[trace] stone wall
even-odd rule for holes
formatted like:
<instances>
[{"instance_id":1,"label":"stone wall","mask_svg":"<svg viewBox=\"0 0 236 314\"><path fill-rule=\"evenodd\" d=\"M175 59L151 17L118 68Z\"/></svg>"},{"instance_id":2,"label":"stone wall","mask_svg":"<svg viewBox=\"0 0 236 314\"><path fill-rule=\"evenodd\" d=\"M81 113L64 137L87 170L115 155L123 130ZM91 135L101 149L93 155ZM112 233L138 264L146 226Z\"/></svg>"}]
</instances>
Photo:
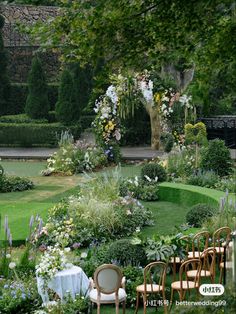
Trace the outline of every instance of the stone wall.
<instances>
[{"instance_id":1,"label":"stone wall","mask_svg":"<svg viewBox=\"0 0 236 314\"><path fill-rule=\"evenodd\" d=\"M0 5L0 14L4 16L5 20L5 24L3 30L4 47L8 50L9 60L9 75L12 82L26 82L29 70L31 66L32 58L39 48L38 44L32 45L27 35L18 32L16 25L19 23L30 25L38 21L44 21L49 18L57 15L59 12L58 8L42 6L36 7L32 6ZM48 80L50 82L58 80L58 76L60 65L58 58L58 54L53 53L40 53L40 56L43 62L44 69L47 74Z\"/></svg>"}]
</instances>

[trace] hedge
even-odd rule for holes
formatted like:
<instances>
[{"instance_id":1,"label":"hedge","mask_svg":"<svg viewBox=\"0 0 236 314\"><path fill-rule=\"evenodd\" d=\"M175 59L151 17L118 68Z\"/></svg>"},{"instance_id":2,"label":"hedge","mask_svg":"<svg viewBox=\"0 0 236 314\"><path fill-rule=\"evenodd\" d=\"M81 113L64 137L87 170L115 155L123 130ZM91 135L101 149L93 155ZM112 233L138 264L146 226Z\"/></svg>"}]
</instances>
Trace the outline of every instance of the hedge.
<instances>
[{"instance_id":1,"label":"hedge","mask_svg":"<svg viewBox=\"0 0 236 314\"><path fill-rule=\"evenodd\" d=\"M23 123L19 124L15 123L0 123L0 146L21 146L25 147L36 146L43 146L47 147L52 146L56 146L58 142L61 132L69 129L73 135L76 140L81 134L81 125L68 126L64 126L59 123L50 123L52 124L46 123L42 124L30 123Z\"/></svg>"},{"instance_id":2,"label":"hedge","mask_svg":"<svg viewBox=\"0 0 236 314\"><path fill-rule=\"evenodd\" d=\"M218 208L219 204L220 198L226 194L223 192L207 188L200 187L175 183L169 183L165 182L160 184L159 189L159 201L166 201L184 205L185 206L191 206L195 205L199 203L203 203L211 205L214 207Z\"/></svg>"},{"instance_id":3,"label":"hedge","mask_svg":"<svg viewBox=\"0 0 236 314\"><path fill-rule=\"evenodd\" d=\"M27 83L12 83L11 86L11 100L8 106L8 114L17 114L24 113L24 109L28 92L28 87ZM57 102L58 94L58 83L51 83L53 84L48 84L48 95L50 107L50 111L55 109L55 103Z\"/></svg>"}]
</instances>

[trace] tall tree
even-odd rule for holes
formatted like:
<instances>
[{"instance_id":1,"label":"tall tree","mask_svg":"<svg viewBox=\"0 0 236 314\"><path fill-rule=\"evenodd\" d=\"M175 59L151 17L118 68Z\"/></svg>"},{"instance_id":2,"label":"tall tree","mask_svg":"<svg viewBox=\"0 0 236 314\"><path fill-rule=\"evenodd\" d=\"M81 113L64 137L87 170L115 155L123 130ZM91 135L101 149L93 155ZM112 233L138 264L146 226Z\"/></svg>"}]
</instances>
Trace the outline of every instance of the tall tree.
<instances>
[{"instance_id":1,"label":"tall tree","mask_svg":"<svg viewBox=\"0 0 236 314\"><path fill-rule=\"evenodd\" d=\"M7 73L7 57L6 52L4 48L3 38L2 33L2 29L4 25L4 19L2 15L0 15L0 116L8 113L8 107L10 99L10 82Z\"/></svg>"},{"instance_id":2,"label":"tall tree","mask_svg":"<svg viewBox=\"0 0 236 314\"><path fill-rule=\"evenodd\" d=\"M76 100L75 93L74 82L73 77L69 70L67 69L66 69L62 72L61 79L59 90L58 100L56 104L56 113L57 119L61 122L65 124L71 124L71 123L79 120L80 114L79 116L80 110Z\"/></svg>"},{"instance_id":3,"label":"tall tree","mask_svg":"<svg viewBox=\"0 0 236 314\"><path fill-rule=\"evenodd\" d=\"M42 67L41 61L38 57L34 57L32 61L32 66L28 78L28 85L29 93L26 101L25 110L28 116L34 119L47 118L49 109L48 93L48 89L46 81L46 77Z\"/></svg>"}]
</instances>

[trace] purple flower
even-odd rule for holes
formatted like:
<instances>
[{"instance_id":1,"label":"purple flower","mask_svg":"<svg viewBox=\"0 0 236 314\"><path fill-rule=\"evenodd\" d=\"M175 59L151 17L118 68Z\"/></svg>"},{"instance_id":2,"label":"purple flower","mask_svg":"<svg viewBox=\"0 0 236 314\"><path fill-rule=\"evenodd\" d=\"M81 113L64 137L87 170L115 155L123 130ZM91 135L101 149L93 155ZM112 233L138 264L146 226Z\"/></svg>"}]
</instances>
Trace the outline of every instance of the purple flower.
<instances>
[{"instance_id":1,"label":"purple flower","mask_svg":"<svg viewBox=\"0 0 236 314\"><path fill-rule=\"evenodd\" d=\"M73 249L76 249L80 247L81 245L81 243L77 242L72 245Z\"/></svg>"}]
</instances>

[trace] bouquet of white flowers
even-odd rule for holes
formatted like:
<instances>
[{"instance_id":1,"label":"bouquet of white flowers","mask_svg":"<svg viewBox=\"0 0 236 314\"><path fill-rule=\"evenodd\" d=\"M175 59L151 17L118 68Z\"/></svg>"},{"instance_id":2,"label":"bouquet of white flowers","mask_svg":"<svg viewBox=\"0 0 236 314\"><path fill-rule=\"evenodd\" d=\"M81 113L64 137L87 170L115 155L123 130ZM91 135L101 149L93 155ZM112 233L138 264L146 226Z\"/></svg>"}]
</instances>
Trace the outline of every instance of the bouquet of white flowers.
<instances>
[{"instance_id":1,"label":"bouquet of white flowers","mask_svg":"<svg viewBox=\"0 0 236 314\"><path fill-rule=\"evenodd\" d=\"M44 279L44 283L47 284L47 282L51 280L56 274L59 271L71 267L71 264L68 263L65 255L65 251L62 250L57 246L53 247L48 247L47 249L41 257L40 263L36 266L36 275Z\"/></svg>"}]
</instances>

